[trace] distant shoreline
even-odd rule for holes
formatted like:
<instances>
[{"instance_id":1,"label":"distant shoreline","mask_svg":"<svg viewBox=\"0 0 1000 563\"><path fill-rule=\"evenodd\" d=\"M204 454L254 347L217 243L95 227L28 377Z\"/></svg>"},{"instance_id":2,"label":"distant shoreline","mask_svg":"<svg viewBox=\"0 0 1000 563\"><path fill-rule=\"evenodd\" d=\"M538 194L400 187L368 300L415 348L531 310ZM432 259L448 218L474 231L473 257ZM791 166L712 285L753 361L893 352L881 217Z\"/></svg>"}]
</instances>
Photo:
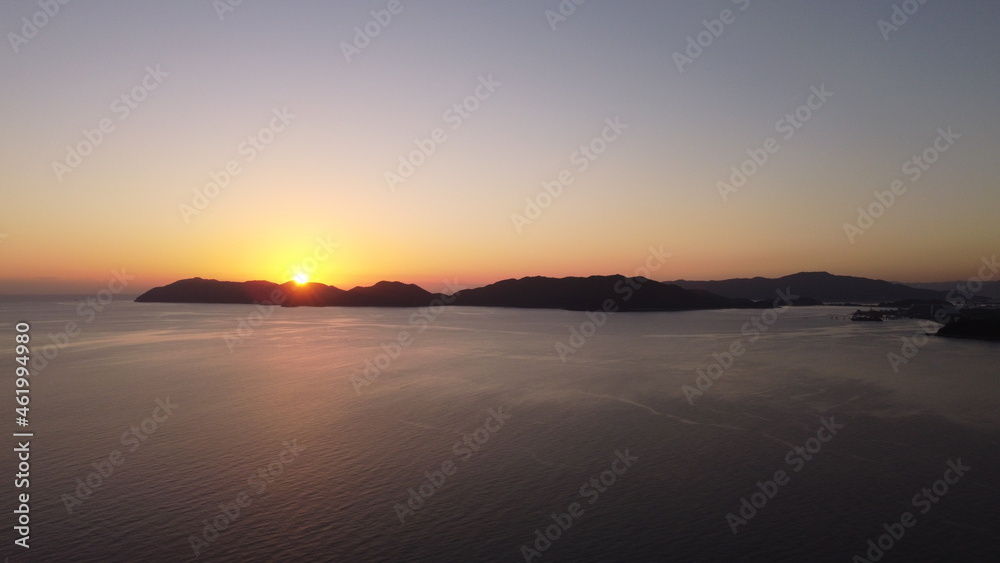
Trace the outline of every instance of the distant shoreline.
<instances>
[{"instance_id":1,"label":"distant shoreline","mask_svg":"<svg viewBox=\"0 0 1000 563\"><path fill-rule=\"evenodd\" d=\"M619 275L553 278L538 276L504 280L476 288L450 287L451 293L433 293L413 284L385 281L366 287L357 287L347 290L319 283L253 281L237 282L192 278L149 290L136 298L138 302L228 303L267 304L286 306L353 306L400 307L436 305L455 305L604 311L659 311L818 305L828 303L879 304L904 301L940 303L948 296L946 292L911 287L879 280L834 275L824 272L805 272L774 279L759 278L728 280L717 282L660 282L643 277Z\"/></svg>"}]
</instances>

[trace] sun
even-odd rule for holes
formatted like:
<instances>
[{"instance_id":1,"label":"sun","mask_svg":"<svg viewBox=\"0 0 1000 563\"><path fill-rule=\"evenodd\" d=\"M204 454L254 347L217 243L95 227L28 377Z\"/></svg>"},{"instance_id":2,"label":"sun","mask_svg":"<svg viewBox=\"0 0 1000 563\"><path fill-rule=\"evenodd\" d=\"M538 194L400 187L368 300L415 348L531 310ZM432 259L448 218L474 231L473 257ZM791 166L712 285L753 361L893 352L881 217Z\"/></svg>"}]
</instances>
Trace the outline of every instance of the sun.
<instances>
[{"instance_id":1,"label":"sun","mask_svg":"<svg viewBox=\"0 0 1000 563\"><path fill-rule=\"evenodd\" d=\"M309 280L308 276L306 274L302 273L297 273L293 278L296 283L302 285L302 284L306 284Z\"/></svg>"}]
</instances>

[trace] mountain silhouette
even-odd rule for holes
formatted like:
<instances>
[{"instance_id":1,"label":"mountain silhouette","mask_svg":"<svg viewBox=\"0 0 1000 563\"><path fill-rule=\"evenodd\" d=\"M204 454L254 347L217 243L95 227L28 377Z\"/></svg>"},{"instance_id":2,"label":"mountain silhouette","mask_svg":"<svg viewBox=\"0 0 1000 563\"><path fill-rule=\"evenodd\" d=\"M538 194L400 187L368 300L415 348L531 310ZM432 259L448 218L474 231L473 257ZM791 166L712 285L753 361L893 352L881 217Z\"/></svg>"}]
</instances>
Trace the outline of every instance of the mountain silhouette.
<instances>
[{"instance_id":1,"label":"mountain silhouette","mask_svg":"<svg viewBox=\"0 0 1000 563\"><path fill-rule=\"evenodd\" d=\"M700 289L731 298L760 300L775 296L777 290L790 288L794 294L828 303L845 302L855 302L872 303L909 299L932 300L943 300L947 292L928 289L914 288L903 284L858 277L834 275L826 272L802 272L778 278L741 278L713 281L694 281L682 280L667 282L688 289Z\"/></svg>"},{"instance_id":2,"label":"mountain silhouette","mask_svg":"<svg viewBox=\"0 0 1000 563\"><path fill-rule=\"evenodd\" d=\"M348 306L385 307L419 307L426 306L442 295L432 293L414 284L407 284L399 282L381 281L370 287L356 287L346 292L341 301L333 305Z\"/></svg>"},{"instance_id":3,"label":"mountain silhouette","mask_svg":"<svg viewBox=\"0 0 1000 563\"><path fill-rule=\"evenodd\" d=\"M415 285L396 282L380 282L370 287L357 287L347 290L319 283L299 284L295 282L277 283L265 281L230 282L196 277L175 282L168 285L151 289L136 298L136 302L240 304L274 304L289 307L310 306L314 307L337 306L370 307L418 307L430 304L441 295L431 293Z\"/></svg>"},{"instance_id":4,"label":"mountain silhouette","mask_svg":"<svg viewBox=\"0 0 1000 563\"><path fill-rule=\"evenodd\" d=\"M701 281L660 282L643 278L618 275L554 278L538 276L504 280L478 288L462 290L451 296L430 292L416 285L393 281L382 281L368 287L357 287L347 290L319 283L298 284L294 282L279 284L267 281L230 282L199 278L181 280L162 287L153 288L136 298L138 302L248 304L278 304L289 307L305 306L378 307L422 307L439 301L449 305L526 308L547 308L571 310L671 311L730 308L766 308L788 304L775 299L785 291L797 297L792 302L796 305L815 305L824 302L860 302L871 303L905 300L942 300L945 292L914 288L896 283L849 276L838 276L823 272L804 272L774 279L762 278Z\"/></svg>"},{"instance_id":5,"label":"mountain silhouette","mask_svg":"<svg viewBox=\"0 0 1000 563\"><path fill-rule=\"evenodd\" d=\"M602 276L557 278L533 277L506 280L478 288L459 291L453 296L431 293L416 285L397 282L383 281L369 287L356 287L346 291L336 287L318 283L299 284L292 282L280 284L264 281L232 282L198 278L181 280L162 287L153 288L136 298L137 302L246 304L277 304L288 307L306 306L379 307L422 307L436 302L459 306L474 306L565 309L577 310L667 311L701 309L771 307L771 300L755 303L749 300L731 299L699 290L691 290L646 279L614 275Z\"/></svg>"},{"instance_id":6,"label":"mountain silhouette","mask_svg":"<svg viewBox=\"0 0 1000 563\"><path fill-rule=\"evenodd\" d=\"M686 290L675 285L669 285L639 277L631 279L621 275L606 276L572 277L562 278L530 277L504 280L481 288L462 290L455 295L454 305L529 308L551 308L592 311L616 308L623 311L664 311L745 307L752 305L749 301L730 299L706 292Z\"/></svg>"},{"instance_id":7,"label":"mountain silhouette","mask_svg":"<svg viewBox=\"0 0 1000 563\"><path fill-rule=\"evenodd\" d=\"M269 295L278 285L272 282L264 281L230 282L196 277L175 282L166 286L151 289L135 299L136 302L195 303L245 304L263 303L269 301Z\"/></svg>"}]
</instances>

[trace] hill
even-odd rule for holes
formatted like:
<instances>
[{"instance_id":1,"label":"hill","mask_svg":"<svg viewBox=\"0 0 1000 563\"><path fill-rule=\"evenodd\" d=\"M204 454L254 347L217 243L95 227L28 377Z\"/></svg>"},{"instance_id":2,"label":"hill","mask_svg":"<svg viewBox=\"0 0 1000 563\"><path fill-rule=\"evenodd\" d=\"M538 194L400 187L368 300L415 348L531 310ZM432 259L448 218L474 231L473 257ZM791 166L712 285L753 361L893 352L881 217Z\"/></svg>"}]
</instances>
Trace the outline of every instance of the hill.
<instances>
[{"instance_id":1,"label":"hill","mask_svg":"<svg viewBox=\"0 0 1000 563\"><path fill-rule=\"evenodd\" d=\"M620 275L607 276L573 277L561 278L531 277L505 280L479 288L464 290L457 293L454 305L531 308L551 308L594 311L606 308L604 303L610 300L620 311L663 311L744 307L751 304L700 291L693 291L643 278L630 278Z\"/></svg>"},{"instance_id":2,"label":"hill","mask_svg":"<svg viewBox=\"0 0 1000 563\"><path fill-rule=\"evenodd\" d=\"M766 308L775 306L774 294L761 301L723 297L700 289L692 290L643 278L612 275L603 276L555 278L535 277L505 280L479 288L463 290L451 297L429 292L416 285L384 281L369 287L358 287L348 290L317 283L299 284L288 282L281 285L266 281L232 282L198 278L177 281L166 286L154 288L136 298L137 302L246 304L279 304L283 306L402 307L419 307L438 302L459 306L473 306L564 309L569 310L671 311L730 308ZM795 300L795 304L815 304L806 300Z\"/></svg>"},{"instance_id":3,"label":"hill","mask_svg":"<svg viewBox=\"0 0 1000 563\"><path fill-rule=\"evenodd\" d=\"M279 304L286 307L309 306L317 307L332 306L377 307L416 307L429 305L440 294L433 294L414 285L397 282L381 282L370 287L357 287L346 291L336 287L318 283L298 284L292 281L281 284L265 281L231 282L196 277L175 282L165 286L154 288L135 298L136 302L244 304Z\"/></svg>"},{"instance_id":4,"label":"hill","mask_svg":"<svg viewBox=\"0 0 1000 563\"><path fill-rule=\"evenodd\" d=\"M778 278L740 278L716 281L695 281L681 280L663 283L674 284L686 289L699 289L733 299L751 299L756 300L773 298L779 289L789 288L796 294L828 303L847 302L875 303L908 299L931 300L944 300L945 292L929 289L916 288L897 283L858 277L834 275L826 272L802 272Z\"/></svg>"}]
</instances>

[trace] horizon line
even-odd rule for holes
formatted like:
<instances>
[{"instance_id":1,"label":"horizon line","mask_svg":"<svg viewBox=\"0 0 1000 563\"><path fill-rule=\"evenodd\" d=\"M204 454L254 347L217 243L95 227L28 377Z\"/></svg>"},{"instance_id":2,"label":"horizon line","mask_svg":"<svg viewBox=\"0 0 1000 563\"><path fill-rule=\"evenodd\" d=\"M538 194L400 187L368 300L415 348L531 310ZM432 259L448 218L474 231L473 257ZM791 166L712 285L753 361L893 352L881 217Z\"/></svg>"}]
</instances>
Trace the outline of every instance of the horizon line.
<instances>
[{"instance_id":1,"label":"horizon line","mask_svg":"<svg viewBox=\"0 0 1000 563\"><path fill-rule=\"evenodd\" d=\"M845 277L871 280L910 286L919 285L960 283L964 280L954 279L931 282L906 282L846 274L835 274L825 270L814 270L812 271L800 271L775 277L767 277L758 275L750 277L734 277L710 280L681 278L672 280L663 280L652 278L645 278L659 283L694 282L702 283L760 279L773 280L801 274L825 274L837 277ZM300 285L317 284L347 291L358 288L369 288L380 283L398 283L415 286L427 291L424 287L416 283L385 279L374 282L369 285L355 285L349 289L315 280L309 280L304 283L300 283L293 279L282 282L276 282L264 279L251 279L239 281L195 276L176 279L163 285L155 285L127 293L123 292L119 294L123 297L140 295L154 288L161 287L182 281L199 279L209 281L236 283L261 282L272 283L277 285L294 284ZM532 278L564 279L569 278L608 277L620 276L626 278L636 278L645 276L630 276L619 273L603 274L552 276L537 274L518 277L508 277L489 282L479 286L467 287L462 289L476 289L505 281ZM59 292L23 293L0 293L0 297L85 296L94 292L87 292L59 291ZM0 279L0 283L7 281L31 281L31 279L8 278ZM433 292L445 295L450 295L439 291Z\"/></svg>"}]
</instances>

